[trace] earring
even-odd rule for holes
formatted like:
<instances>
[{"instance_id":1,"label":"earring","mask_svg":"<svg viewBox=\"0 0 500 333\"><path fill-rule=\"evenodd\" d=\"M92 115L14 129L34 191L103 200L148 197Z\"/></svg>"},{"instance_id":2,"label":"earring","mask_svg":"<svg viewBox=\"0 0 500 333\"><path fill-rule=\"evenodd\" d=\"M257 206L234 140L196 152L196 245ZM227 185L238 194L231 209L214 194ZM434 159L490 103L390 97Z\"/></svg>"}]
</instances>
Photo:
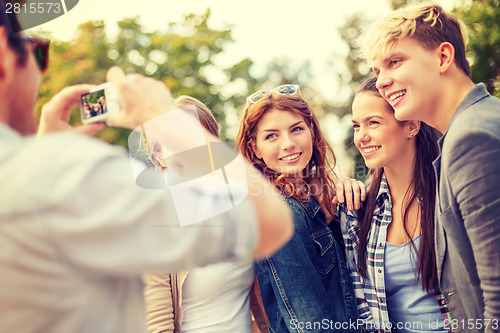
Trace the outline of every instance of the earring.
<instances>
[{"instance_id":1,"label":"earring","mask_svg":"<svg viewBox=\"0 0 500 333\"><path fill-rule=\"evenodd\" d=\"M414 136L414 133L411 133L409 134L411 138L412 137Z\"/></svg>"},{"instance_id":2,"label":"earring","mask_svg":"<svg viewBox=\"0 0 500 333\"><path fill-rule=\"evenodd\" d=\"M161 167L165 168L166 166L166 165L163 159L159 159L159 164L160 162Z\"/></svg>"}]
</instances>

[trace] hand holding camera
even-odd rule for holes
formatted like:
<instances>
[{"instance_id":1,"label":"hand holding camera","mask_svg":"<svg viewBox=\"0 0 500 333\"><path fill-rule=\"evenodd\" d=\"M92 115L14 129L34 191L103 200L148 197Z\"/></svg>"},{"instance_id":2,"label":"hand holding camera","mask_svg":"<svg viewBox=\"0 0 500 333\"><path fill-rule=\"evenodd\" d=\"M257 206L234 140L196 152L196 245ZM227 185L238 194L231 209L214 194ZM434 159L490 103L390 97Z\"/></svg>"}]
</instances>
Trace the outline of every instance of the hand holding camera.
<instances>
[{"instance_id":1,"label":"hand holding camera","mask_svg":"<svg viewBox=\"0 0 500 333\"><path fill-rule=\"evenodd\" d=\"M49 102L42 106L38 134L41 135L47 133L59 131L73 131L88 135L91 135L105 127L103 123L92 123L74 127L69 124L71 110L74 106L79 104L81 95L88 93L92 86L87 84L82 84L64 88L52 98Z\"/></svg>"},{"instance_id":2,"label":"hand holding camera","mask_svg":"<svg viewBox=\"0 0 500 333\"><path fill-rule=\"evenodd\" d=\"M96 86L84 84L67 87L57 94L46 104L42 108L40 123L38 134L42 134L55 131L72 130L85 134L91 135L104 128L103 122L110 126L134 129L149 119L174 109L174 100L169 90L163 82L137 74L126 75L119 67L112 67L107 74L108 83ZM80 105L83 125L75 127L69 125L70 111L74 105Z\"/></svg>"},{"instance_id":3,"label":"hand holding camera","mask_svg":"<svg viewBox=\"0 0 500 333\"><path fill-rule=\"evenodd\" d=\"M134 129L148 120L171 110L175 109L174 100L168 88L163 82L137 74L133 74L125 75L120 68L115 66L109 69L107 73L107 81L113 84L117 88L120 110L118 113L111 114L106 120L106 124L110 126Z\"/></svg>"}]
</instances>

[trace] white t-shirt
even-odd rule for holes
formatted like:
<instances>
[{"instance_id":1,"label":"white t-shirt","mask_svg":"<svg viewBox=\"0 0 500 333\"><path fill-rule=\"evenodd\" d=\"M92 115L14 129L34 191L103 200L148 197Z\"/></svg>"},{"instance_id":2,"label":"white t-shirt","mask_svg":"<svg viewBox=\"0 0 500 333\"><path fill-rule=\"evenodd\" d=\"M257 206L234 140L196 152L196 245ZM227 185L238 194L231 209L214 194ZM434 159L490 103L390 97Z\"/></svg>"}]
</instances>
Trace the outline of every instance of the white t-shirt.
<instances>
[{"instance_id":1,"label":"white t-shirt","mask_svg":"<svg viewBox=\"0 0 500 333\"><path fill-rule=\"evenodd\" d=\"M229 333L237 332L242 333L252 333L252 328L249 295L255 276L253 264L244 265L232 263L219 263L200 268L195 268L189 271L182 286L182 306L183 312L182 333L204 333L208 332Z\"/></svg>"},{"instance_id":2,"label":"white t-shirt","mask_svg":"<svg viewBox=\"0 0 500 333\"><path fill-rule=\"evenodd\" d=\"M247 198L233 209L192 227L181 228L178 224L171 197L164 191L142 189L137 186L131 172L129 160L123 150L106 144L101 141L70 133L49 134L39 138L22 138L4 125L0 124L0 263L0 332L30 333L35 332L65 333L72 332L107 333L146 332L141 274L146 271L165 271L202 266L225 260L249 262L256 245L256 220L253 207ZM184 193L193 206L208 207L225 204L227 195L217 196L214 187L208 192L198 187Z\"/></svg>"}]
</instances>

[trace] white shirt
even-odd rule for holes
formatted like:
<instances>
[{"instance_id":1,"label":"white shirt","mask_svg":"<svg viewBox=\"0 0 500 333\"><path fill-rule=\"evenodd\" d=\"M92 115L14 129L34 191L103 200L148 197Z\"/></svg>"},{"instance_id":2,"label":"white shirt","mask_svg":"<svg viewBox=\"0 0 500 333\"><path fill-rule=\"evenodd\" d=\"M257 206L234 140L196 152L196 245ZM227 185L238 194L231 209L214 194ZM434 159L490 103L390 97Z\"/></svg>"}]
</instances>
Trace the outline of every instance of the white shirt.
<instances>
[{"instance_id":1,"label":"white shirt","mask_svg":"<svg viewBox=\"0 0 500 333\"><path fill-rule=\"evenodd\" d=\"M23 138L0 123L0 279L0 332L15 332L20 333L43 332L59 333L78 332L101 333L110 332L146 332L141 276L144 271L168 271L174 269L187 269L197 265L205 265L224 260L249 262L256 245L256 220L253 208L247 199L233 209L210 220L185 228L180 228L169 192L142 189L135 185L128 158L122 150L97 140L70 133L49 134L39 138ZM208 196L203 188L198 187L184 194L193 206L208 207L225 204L227 195L216 196L213 187Z\"/></svg>"},{"instance_id":2,"label":"white shirt","mask_svg":"<svg viewBox=\"0 0 500 333\"><path fill-rule=\"evenodd\" d=\"M190 270L187 275L182 286L182 306L183 312L182 333L204 333L208 332L227 333L237 332L242 333L252 333L252 327L249 295L255 276L253 264L218 263L216 264Z\"/></svg>"}]
</instances>

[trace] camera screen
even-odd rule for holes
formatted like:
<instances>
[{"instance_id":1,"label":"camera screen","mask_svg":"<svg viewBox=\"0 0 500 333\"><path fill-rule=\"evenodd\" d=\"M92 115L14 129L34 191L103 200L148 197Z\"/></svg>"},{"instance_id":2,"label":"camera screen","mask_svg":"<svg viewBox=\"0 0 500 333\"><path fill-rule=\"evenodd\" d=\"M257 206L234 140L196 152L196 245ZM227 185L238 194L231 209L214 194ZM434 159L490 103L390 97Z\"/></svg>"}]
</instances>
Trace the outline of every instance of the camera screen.
<instances>
[{"instance_id":1,"label":"camera screen","mask_svg":"<svg viewBox=\"0 0 500 333\"><path fill-rule=\"evenodd\" d=\"M82 113L83 119L89 119L97 116L102 115L107 113L106 98L104 89L82 95L81 99L82 107Z\"/></svg>"}]
</instances>

